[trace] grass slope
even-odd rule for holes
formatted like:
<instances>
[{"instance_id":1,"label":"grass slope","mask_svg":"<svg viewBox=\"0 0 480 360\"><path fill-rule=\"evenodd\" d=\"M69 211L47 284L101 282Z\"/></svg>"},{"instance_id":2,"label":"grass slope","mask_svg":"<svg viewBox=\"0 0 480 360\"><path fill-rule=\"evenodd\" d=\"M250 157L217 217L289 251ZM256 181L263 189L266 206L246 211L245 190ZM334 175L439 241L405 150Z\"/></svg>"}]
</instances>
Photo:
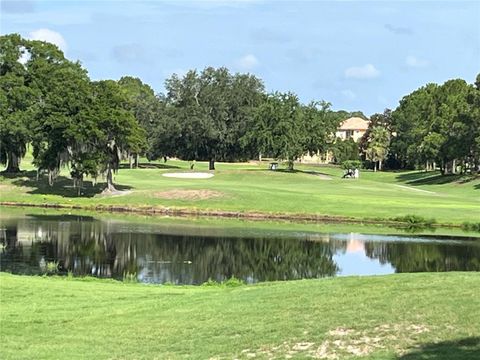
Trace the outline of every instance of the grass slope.
<instances>
[{"instance_id":1,"label":"grass slope","mask_svg":"<svg viewBox=\"0 0 480 360\"><path fill-rule=\"evenodd\" d=\"M409 227L401 226L386 226L382 224L330 222L293 221L283 220L249 220L238 218L224 218L203 216L199 217L189 216L180 217L146 214L100 211L70 210L49 208L19 207L12 206L6 207L0 206L0 226L7 224L11 221L15 223L20 218L24 218L48 216L51 220L55 218L61 221L67 215L91 217L101 221L112 222L130 223L140 226L145 230L150 229L157 233L177 234L186 235L198 235L199 230L205 236L238 236L242 237L271 236L279 237L283 236L304 238L307 234L342 233L380 234L413 236L448 236L480 238L480 233L475 231L468 231L455 227L429 227L413 226Z\"/></svg>"},{"instance_id":2,"label":"grass slope","mask_svg":"<svg viewBox=\"0 0 480 360\"><path fill-rule=\"evenodd\" d=\"M346 359L361 356L366 359L477 359L480 352L480 322L479 273L402 274L376 277L355 277L271 283L230 288L225 286L201 287L151 286L102 280L18 276L2 273L0 277L1 303L0 356L4 359L160 359L172 358L225 359L306 357L336 359Z\"/></svg>"},{"instance_id":3,"label":"grass slope","mask_svg":"<svg viewBox=\"0 0 480 360\"><path fill-rule=\"evenodd\" d=\"M321 167L298 165L298 172L269 171L266 164L234 164L218 163L214 178L208 179L183 179L162 177L165 172L188 171L188 162L170 161L165 164L161 163L144 164L145 168L135 169L122 168L116 176L115 180L119 189L132 191L128 195L104 197L99 195L105 184L93 186L86 181L85 197L77 197L65 170L54 187L49 187L45 179L36 182L34 170L15 177L0 176L0 200L6 202L77 205L87 208L99 206L162 207L209 211L214 210L246 212L324 215L350 217L361 219L386 219L413 214L428 218L434 218L441 223L459 224L465 221L477 222L480 217L480 179L473 180L452 176L443 177L435 173L411 172L387 172L377 173L362 171L360 180L341 179L342 170L332 167ZM162 193L170 191L176 193L187 190L214 192L221 195L212 198L178 197L165 197ZM199 162L195 165L195 171L206 171L208 164Z\"/></svg>"}]
</instances>

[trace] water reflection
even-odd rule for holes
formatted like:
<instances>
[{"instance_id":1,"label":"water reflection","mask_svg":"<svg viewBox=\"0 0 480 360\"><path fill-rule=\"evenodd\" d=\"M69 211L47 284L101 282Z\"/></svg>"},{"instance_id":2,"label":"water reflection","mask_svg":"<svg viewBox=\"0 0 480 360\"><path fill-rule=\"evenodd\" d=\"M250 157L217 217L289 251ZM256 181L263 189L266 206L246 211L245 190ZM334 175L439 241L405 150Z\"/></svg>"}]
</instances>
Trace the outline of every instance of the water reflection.
<instances>
[{"instance_id":1,"label":"water reflection","mask_svg":"<svg viewBox=\"0 0 480 360\"><path fill-rule=\"evenodd\" d=\"M480 245L478 241L429 241L421 238L381 237L356 234L303 234L293 237L274 236L262 237L234 237L199 235L166 234L153 227L121 222L98 220L90 217L70 216L33 216L25 218L2 220L0 238L2 245L0 264L2 271L25 274L43 274L48 263L57 262L61 273L71 272L75 275L90 275L123 279L126 274L134 274L141 282L188 284L200 284L210 279L222 281L234 276L250 283L264 281L310 278L350 274L378 274L394 272L423 271L480 270Z\"/></svg>"}]
</instances>

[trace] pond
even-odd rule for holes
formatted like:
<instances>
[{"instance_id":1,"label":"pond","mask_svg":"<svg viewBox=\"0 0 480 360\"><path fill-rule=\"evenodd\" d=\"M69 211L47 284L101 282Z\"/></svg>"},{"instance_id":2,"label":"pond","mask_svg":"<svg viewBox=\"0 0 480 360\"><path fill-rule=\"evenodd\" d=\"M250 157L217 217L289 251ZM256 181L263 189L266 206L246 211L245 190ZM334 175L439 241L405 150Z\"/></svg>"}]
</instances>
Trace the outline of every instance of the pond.
<instances>
[{"instance_id":1,"label":"pond","mask_svg":"<svg viewBox=\"0 0 480 360\"><path fill-rule=\"evenodd\" d=\"M480 271L480 238L430 235L371 235L354 232L268 231L253 230L244 232L228 229L175 225L165 222L157 223L154 218L149 223L75 215L51 215L33 214L25 216L0 217L0 270L17 274L45 274L52 273L79 276L85 275L123 280L127 278L146 283L201 284L210 279L221 282L234 276L248 283L267 281L300 279L350 275L373 275L405 272Z\"/></svg>"}]
</instances>

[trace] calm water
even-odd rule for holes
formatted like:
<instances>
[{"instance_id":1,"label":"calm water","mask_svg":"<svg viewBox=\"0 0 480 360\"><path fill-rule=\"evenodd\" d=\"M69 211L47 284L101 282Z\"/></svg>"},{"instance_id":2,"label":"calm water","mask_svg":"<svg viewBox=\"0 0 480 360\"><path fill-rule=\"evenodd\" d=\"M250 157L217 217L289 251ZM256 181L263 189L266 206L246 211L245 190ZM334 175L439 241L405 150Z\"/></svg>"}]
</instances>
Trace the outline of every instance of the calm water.
<instances>
[{"instance_id":1,"label":"calm water","mask_svg":"<svg viewBox=\"0 0 480 360\"><path fill-rule=\"evenodd\" d=\"M95 219L91 217L31 215L25 217L0 219L0 270L18 274L42 274L48 272L48 263L57 262L60 274L89 275L108 278L123 279L128 273L142 282L155 283L200 284L210 279L221 281L234 276L250 283L264 281L327 277L325 276L387 274L397 272L448 271L480 271L480 239L429 237L328 233L297 233L289 234L273 232L239 237L224 231L220 232L201 228L192 231L170 226Z\"/></svg>"}]
</instances>

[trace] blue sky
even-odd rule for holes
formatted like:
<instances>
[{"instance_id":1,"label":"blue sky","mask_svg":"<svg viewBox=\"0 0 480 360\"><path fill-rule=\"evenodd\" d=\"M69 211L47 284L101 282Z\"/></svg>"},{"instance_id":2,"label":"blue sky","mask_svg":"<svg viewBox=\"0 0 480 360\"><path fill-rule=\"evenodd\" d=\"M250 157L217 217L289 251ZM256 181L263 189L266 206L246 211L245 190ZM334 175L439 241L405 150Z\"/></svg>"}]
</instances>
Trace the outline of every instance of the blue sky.
<instances>
[{"instance_id":1,"label":"blue sky","mask_svg":"<svg viewBox=\"0 0 480 360\"><path fill-rule=\"evenodd\" d=\"M1 0L0 30L2 34L16 32L25 37L45 40L57 43L71 60L79 60L87 68L92 79L117 79L124 75L138 76L158 92L163 91L163 81L174 72L181 74L190 69L202 69L207 66L225 66L233 71L250 72L262 78L268 91L293 91L305 102L324 99L332 103L334 109L361 110L368 115L382 111L386 107L395 108L402 96L429 82L440 83L452 78L462 78L472 83L480 69L480 2L408 1L397 2L327 1L210 0L200 1L13 1Z\"/></svg>"}]
</instances>

